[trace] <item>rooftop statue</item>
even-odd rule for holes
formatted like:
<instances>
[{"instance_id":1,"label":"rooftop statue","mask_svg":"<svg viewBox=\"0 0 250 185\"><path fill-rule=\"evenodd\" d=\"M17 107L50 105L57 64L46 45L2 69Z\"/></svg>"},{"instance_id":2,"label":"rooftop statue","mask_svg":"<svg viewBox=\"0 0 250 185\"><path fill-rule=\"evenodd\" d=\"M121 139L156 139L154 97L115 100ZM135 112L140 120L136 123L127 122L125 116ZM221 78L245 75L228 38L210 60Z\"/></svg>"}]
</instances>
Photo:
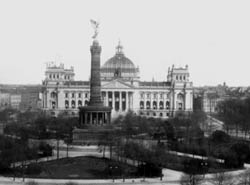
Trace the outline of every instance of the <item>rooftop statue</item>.
<instances>
[{"instance_id":1,"label":"rooftop statue","mask_svg":"<svg viewBox=\"0 0 250 185\"><path fill-rule=\"evenodd\" d=\"M91 37L94 39L96 39L98 35L99 31L98 32L99 28L99 25L100 23L96 21L91 19L90 21L92 26L94 30L94 35Z\"/></svg>"}]
</instances>

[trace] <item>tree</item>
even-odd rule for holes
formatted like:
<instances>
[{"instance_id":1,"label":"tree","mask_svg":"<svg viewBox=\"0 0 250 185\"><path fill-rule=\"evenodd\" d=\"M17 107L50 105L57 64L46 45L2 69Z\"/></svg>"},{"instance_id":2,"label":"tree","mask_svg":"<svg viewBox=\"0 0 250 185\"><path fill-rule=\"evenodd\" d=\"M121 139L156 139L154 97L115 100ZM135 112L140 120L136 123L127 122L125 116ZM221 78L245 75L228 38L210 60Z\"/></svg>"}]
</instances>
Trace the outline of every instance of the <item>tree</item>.
<instances>
[{"instance_id":1,"label":"tree","mask_svg":"<svg viewBox=\"0 0 250 185\"><path fill-rule=\"evenodd\" d=\"M217 130L213 132L209 139L212 140L210 141L214 143L212 144L218 144L229 143L230 141L230 136L223 131L219 130Z\"/></svg>"},{"instance_id":2,"label":"tree","mask_svg":"<svg viewBox=\"0 0 250 185\"><path fill-rule=\"evenodd\" d=\"M238 163L239 167L243 167L245 161L250 158L250 148L248 144L244 142L237 142L233 144L230 149L233 153L235 153Z\"/></svg>"},{"instance_id":3,"label":"tree","mask_svg":"<svg viewBox=\"0 0 250 185\"><path fill-rule=\"evenodd\" d=\"M212 178L211 180L211 184L216 185L234 185L235 183L234 179L233 179L232 175L228 174L224 172L218 172L220 173L215 173Z\"/></svg>"},{"instance_id":4,"label":"tree","mask_svg":"<svg viewBox=\"0 0 250 185\"><path fill-rule=\"evenodd\" d=\"M250 169L247 169L247 170L240 174L239 179L240 184L243 185L250 185Z\"/></svg>"},{"instance_id":5,"label":"tree","mask_svg":"<svg viewBox=\"0 0 250 185\"><path fill-rule=\"evenodd\" d=\"M203 182L203 178L199 175L189 174L185 174L181 176L180 184L183 185L201 185Z\"/></svg>"}]
</instances>

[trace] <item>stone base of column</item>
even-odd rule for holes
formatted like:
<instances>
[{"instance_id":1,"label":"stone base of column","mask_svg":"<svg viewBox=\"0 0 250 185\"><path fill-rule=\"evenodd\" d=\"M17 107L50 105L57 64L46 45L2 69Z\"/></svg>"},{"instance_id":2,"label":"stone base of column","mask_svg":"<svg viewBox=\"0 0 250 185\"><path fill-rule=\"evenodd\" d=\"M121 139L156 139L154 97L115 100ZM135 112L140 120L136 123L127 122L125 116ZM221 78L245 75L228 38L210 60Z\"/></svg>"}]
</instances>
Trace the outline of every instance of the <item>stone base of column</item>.
<instances>
[{"instance_id":1,"label":"stone base of column","mask_svg":"<svg viewBox=\"0 0 250 185\"><path fill-rule=\"evenodd\" d=\"M101 106L93 106L89 105L91 106L81 107L79 109L79 118L81 118L80 127L84 125L109 125L110 123L111 117L110 119L111 111L111 107Z\"/></svg>"}]
</instances>

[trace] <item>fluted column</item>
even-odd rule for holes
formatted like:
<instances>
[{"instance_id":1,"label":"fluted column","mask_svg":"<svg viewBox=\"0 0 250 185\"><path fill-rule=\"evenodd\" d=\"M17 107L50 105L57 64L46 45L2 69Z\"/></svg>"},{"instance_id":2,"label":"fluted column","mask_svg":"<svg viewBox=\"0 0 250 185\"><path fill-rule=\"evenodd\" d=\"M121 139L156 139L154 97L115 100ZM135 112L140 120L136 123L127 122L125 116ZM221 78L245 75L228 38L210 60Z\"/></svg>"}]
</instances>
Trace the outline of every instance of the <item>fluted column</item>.
<instances>
[{"instance_id":1,"label":"fluted column","mask_svg":"<svg viewBox=\"0 0 250 185\"><path fill-rule=\"evenodd\" d=\"M50 97L51 99L49 91L46 92L47 96L47 97L46 101L47 100L46 104L46 108L50 108Z\"/></svg>"},{"instance_id":2,"label":"fluted column","mask_svg":"<svg viewBox=\"0 0 250 185\"><path fill-rule=\"evenodd\" d=\"M112 91L112 108L114 111L115 107L115 91Z\"/></svg>"},{"instance_id":3,"label":"fluted column","mask_svg":"<svg viewBox=\"0 0 250 185\"><path fill-rule=\"evenodd\" d=\"M99 113L97 111L96 116L96 124L99 124Z\"/></svg>"},{"instance_id":4,"label":"fluted column","mask_svg":"<svg viewBox=\"0 0 250 185\"><path fill-rule=\"evenodd\" d=\"M84 116L85 122L83 123L87 124L88 115L85 111Z\"/></svg>"},{"instance_id":5,"label":"fluted column","mask_svg":"<svg viewBox=\"0 0 250 185\"><path fill-rule=\"evenodd\" d=\"M123 92L119 91L119 111L122 111L122 93Z\"/></svg>"},{"instance_id":6,"label":"fluted column","mask_svg":"<svg viewBox=\"0 0 250 185\"><path fill-rule=\"evenodd\" d=\"M88 114L90 114L90 124L93 124L92 117L93 112L92 114L92 112Z\"/></svg>"},{"instance_id":7,"label":"fluted column","mask_svg":"<svg viewBox=\"0 0 250 185\"><path fill-rule=\"evenodd\" d=\"M106 104L105 102L106 105L104 106L109 106L109 102L108 91L106 91Z\"/></svg>"},{"instance_id":8,"label":"fluted column","mask_svg":"<svg viewBox=\"0 0 250 185\"><path fill-rule=\"evenodd\" d=\"M128 102L129 104L128 97L128 91L126 92L126 96L125 100L126 102L125 106L125 110L128 111L128 106L129 108Z\"/></svg>"}]
</instances>

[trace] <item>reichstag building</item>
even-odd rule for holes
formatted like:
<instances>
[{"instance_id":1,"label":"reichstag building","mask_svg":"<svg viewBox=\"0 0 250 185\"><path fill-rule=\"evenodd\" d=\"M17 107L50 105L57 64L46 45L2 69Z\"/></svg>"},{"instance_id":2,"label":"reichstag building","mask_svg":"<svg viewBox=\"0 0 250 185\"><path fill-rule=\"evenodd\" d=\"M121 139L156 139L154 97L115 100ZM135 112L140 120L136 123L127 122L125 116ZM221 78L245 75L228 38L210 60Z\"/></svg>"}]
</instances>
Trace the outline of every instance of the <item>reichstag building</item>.
<instances>
[{"instance_id":1,"label":"reichstag building","mask_svg":"<svg viewBox=\"0 0 250 185\"><path fill-rule=\"evenodd\" d=\"M112 118L125 114L130 110L137 114L142 116L167 118L175 115L177 111L189 112L193 110L193 87L192 82L189 81L189 75L188 66L178 68L174 66L168 68L168 73L166 77L163 81L140 81L139 69L130 59L126 57L123 51L123 47L119 43L116 49L116 54L101 66L101 84L102 100L105 106L109 106L112 107ZM79 111L78 107L88 105L90 94L90 81L78 81L74 80L74 71L73 67L66 69L63 64L57 65L52 63L47 65L45 75L45 79L43 82L43 110L55 117L60 114L72 116L77 116Z\"/></svg>"}]
</instances>

